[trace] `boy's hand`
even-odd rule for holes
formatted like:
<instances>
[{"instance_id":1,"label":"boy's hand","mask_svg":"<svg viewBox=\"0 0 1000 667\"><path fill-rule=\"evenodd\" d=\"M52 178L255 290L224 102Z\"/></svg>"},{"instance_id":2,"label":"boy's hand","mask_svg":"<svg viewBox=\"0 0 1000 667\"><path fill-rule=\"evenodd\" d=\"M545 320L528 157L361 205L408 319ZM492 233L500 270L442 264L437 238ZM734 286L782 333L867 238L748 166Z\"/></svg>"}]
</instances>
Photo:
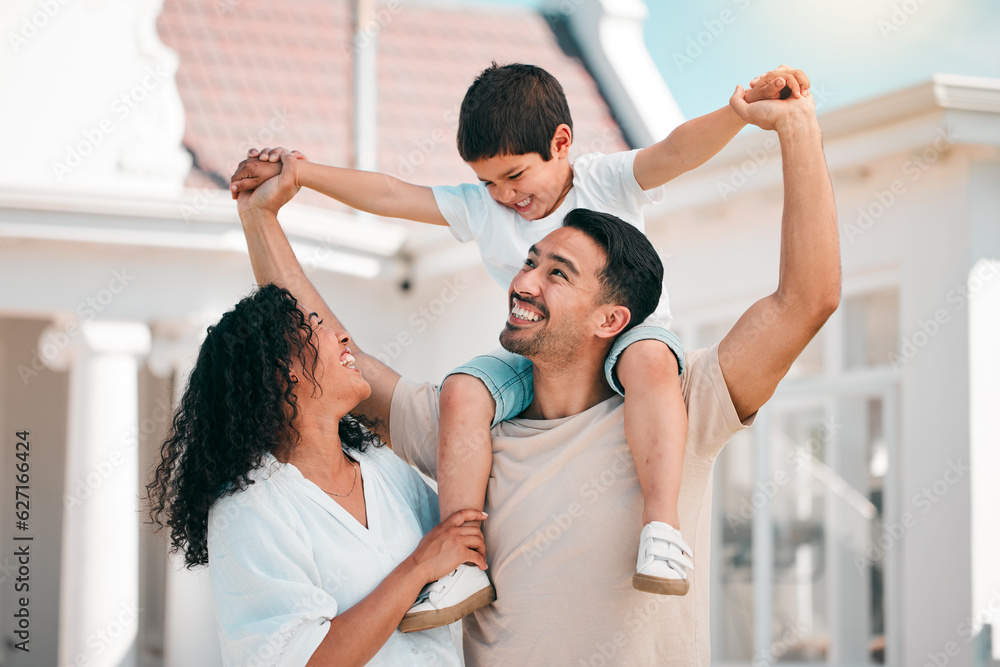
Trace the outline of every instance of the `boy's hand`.
<instances>
[{"instance_id":1,"label":"boy's hand","mask_svg":"<svg viewBox=\"0 0 1000 667\"><path fill-rule=\"evenodd\" d=\"M281 154L287 152L284 148L265 148L260 151L252 148L248 151L247 159L240 163L231 178L230 190L233 200L237 199L240 192L253 190L263 183L281 172ZM290 151L291 155L300 160L307 161L306 157L299 151Z\"/></svg>"},{"instance_id":2,"label":"boy's hand","mask_svg":"<svg viewBox=\"0 0 1000 667\"><path fill-rule=\"evenodd\" d=\"M242 218L255 210L267 212L276 217L280 208L294 197L300 188L297 181L299 160L286 150L278 154L281 161L278 175L261 182L255 189L241 191L237 197L238 209Z\"/></svg>"},{"instance_id":3,"label":"boy's hand","mask_svg":"<svg viewBox=\"0 0 1000 667\"><path fill-rule=\"evenodd\" d=\"M730 100L730 106L744 122L755 125L765 130L781 130L780 126L803 121L812 124L816 123L814 100L808 90L797 96L792 96L785 100L775 99L763 99L751 104L746 102L745 93L742 87L738 85Z\"/></svg>"},{"instance_id":4,"label":"boy's hand","mask_svg":"<svg viewBox=\"0 0 1000 667\"><path fill-rule=\"evenodd\" d=\"M744 100L748 103L769 99L784 99L781 95L781 91L787 86L791 92L784 97L800 98L809 90L810 82L807 76L800 70L794 69L783 65L759 77L754 78L750 83L750 87L744 95Z\"/></svg>"}]
</instances>

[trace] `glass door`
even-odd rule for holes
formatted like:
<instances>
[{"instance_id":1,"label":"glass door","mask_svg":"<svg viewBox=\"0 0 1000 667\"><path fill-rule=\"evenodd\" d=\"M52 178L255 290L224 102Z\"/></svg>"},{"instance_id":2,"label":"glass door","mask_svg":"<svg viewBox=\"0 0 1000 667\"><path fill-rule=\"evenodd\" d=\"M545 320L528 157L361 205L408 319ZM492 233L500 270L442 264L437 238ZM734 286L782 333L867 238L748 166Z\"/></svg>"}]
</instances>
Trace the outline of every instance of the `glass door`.
<instances>
[{"instance_id":1,"label":"glass door","mask_svg":"<svg viewBox=\"0 0 1000 667\"><path fill-rule=\"evenodd\" d=\"M892 664L893 649L887 645L896 611L889 608L895 573L893 546L899 535L892 499L896 409L894 386L888 382L854 382L833 388L827 380L778 395L762 410L752 431L728 444L718 462L715 483L716 521L713 554L713 661L720 664L816 664L861 665Z\"/></svg>"}]
</instances>

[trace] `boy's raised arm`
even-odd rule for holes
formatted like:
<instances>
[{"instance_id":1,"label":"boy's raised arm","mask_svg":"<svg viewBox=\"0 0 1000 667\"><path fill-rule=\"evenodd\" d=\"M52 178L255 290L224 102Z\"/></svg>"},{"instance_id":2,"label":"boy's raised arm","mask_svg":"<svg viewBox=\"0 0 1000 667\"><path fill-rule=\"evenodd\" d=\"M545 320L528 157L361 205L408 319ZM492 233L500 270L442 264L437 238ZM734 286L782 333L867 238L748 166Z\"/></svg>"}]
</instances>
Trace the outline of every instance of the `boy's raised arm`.
<instances>
[{"instance_id":1,"label":"boy's raised arm","mask_svg":"<svg viewBox=\"0 0 1000 667\"><path fill-rule=\"evenodd\" d=\"M398 218L438 225L448 224L440 212L431 188L408 183L389 175L352 169L326 166L309 162L298 152L293 153L299 158L296 185L314 190L358 210L385 217ZM287 151L281 148L265 148L260 151L251 150L232 176L230 189L235 199L241 192L251 191L281 171L280 156Z\"/></svg>"},{"instance_id":2,"label":"boy's raised arm","mask_svg":"<svg viewBox=\"0 0 1000 667\"><path fill-rule=\"evenodd\" d=\"M258 285L273 283L289 290L303 306L317 313L327 327L336 331L347 331L306 276L277 220L277 211L295 195L299 188L295 183L295 171L302 162L285 152L281 158L283 169L279 175L266 181L251 192L240 192L238 200L238 207L246 238L252 266ZM372 389L371 395L352 412L380 425L377 433L385 442L389 442L389 409L392 395L399 377L397 373L374 357L363 352L348 333L350 347L356 360L355 364L360 370Z\"/></svg>"},{"instance_id":3,"label":"boy's raised arm","mask_svg":"<svg viewBox=\"0 0 1000 667\"><path fill-rule=\"evenodd\" d=\"M658 187L680 175L701 165L724 148L746 124L728 105L720 109L688 121L678 126L663 140L639 151L634 159L633 170L636 181L644 191ZM782 66L751 81L752 88L746 92L746 102L751 103L761 100L779 99L782 90L787 84L794 99L809 89L809 80L802 71Z\"/></svg>"}]
</instances>

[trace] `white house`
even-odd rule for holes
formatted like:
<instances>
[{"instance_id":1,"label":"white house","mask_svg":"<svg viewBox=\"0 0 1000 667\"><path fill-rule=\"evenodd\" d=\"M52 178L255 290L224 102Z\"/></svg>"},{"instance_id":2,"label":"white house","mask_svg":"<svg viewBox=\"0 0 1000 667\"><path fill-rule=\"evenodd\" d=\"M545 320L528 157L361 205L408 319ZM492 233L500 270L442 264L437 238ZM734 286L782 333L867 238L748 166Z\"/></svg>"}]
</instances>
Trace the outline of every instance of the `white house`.
<instances>
[{"instance_id":1,"label":"white house","mask_svg":"<svg viewBox=\"0 0 1000 667\"><path fill-rule=\"evenodd\" d=\"M138 499L205 327L253 287L236 209L220 185L250 143L295 146L319 162L376 167L422 183L452 182L471 178L452 148L457 104L473 75L492 58L538 62L564 82L576 122L576 151L621 149L660 138L682 119L641 45L642 2L553 2L558 14L390 0L363 11L352 33L352 3L254 3L247 0L48 3L14 0L0 15L9 46L0 64L7 156L0 164L0 428L9 445L0 459L0 591L0 665L213 665L217 641L204 572L184 572L167 558L164 539L141 524ZM751 430L728 445L716 469L712 563L713 662L736 665L805 662L850 665L986 664L984 626L1000 614L1000 545L987 512L999 502L1000 439L986 422L999 405L1000 317L1000 81L940 76L922 85L820 115L843 228L844 297L840 309L799 361ZM431 379L495 343L504 295L486 276L472 247L457 245L446 231L366 218L305 192L281 217L310 276L360 342L409 377ZM677 329L689 346L714 345L749 304L775 288L781 200L781 163L772 135L748 132L707 165L670 185L665 203L647 213L650 236L664 257ZM836 104L817 82L817 102ZM31 507L17 505L16 485Z\"/></svg>"}]
</instances>

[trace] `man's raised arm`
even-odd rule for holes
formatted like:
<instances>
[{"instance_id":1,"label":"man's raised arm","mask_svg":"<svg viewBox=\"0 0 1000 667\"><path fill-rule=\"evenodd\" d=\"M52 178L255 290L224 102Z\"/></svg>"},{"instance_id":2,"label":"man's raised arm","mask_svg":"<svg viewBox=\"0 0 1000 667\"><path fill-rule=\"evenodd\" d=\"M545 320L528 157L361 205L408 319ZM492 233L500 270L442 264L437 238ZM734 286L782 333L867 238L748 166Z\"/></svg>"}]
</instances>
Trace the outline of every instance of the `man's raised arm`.
<instances>
[{"instance_id":1,"label":"man's raised arm","mask_svg":"<svg viewBox=\"0 0 1000 667\"><path fill-rule=\"evenodd\" d=\"M306 276L277 220L277 211L295 195L298 189L294 176L298 160L286 152L282 157L282 173L264 183L253 192L241 192L238 199L239 212L246 238L253 270L258 286L272 283L289 290L303 306L318 314L326 327L338 331L347 331ZM349 345L356 360L355 364L360 370L372 389L371 396L352 412L371 421L380 422L378 434L385 442L389 441L389 410L392 394L399 378L398 374L377 359L364 353L351 337Z\"/></svg>"},{"instance_id":2,"label":"man's raised arm","mask_svg":"<svg viewBox=\"0 0 1000 667\"><path fill-rule=\"evenodd\" d=\"M778 289L750 307L719 345L721 368L739 417L744 420L753 414L769 399L795 359L839 305L841 282L839 240L834 196L822 148L821 135L812 97L808 95L782 101L763 100L749 106L743 99L743 90L738 86L730 104L741 118L764 129L777 131L781 148L784 190Z\"/></svg>"}]
</instances>

